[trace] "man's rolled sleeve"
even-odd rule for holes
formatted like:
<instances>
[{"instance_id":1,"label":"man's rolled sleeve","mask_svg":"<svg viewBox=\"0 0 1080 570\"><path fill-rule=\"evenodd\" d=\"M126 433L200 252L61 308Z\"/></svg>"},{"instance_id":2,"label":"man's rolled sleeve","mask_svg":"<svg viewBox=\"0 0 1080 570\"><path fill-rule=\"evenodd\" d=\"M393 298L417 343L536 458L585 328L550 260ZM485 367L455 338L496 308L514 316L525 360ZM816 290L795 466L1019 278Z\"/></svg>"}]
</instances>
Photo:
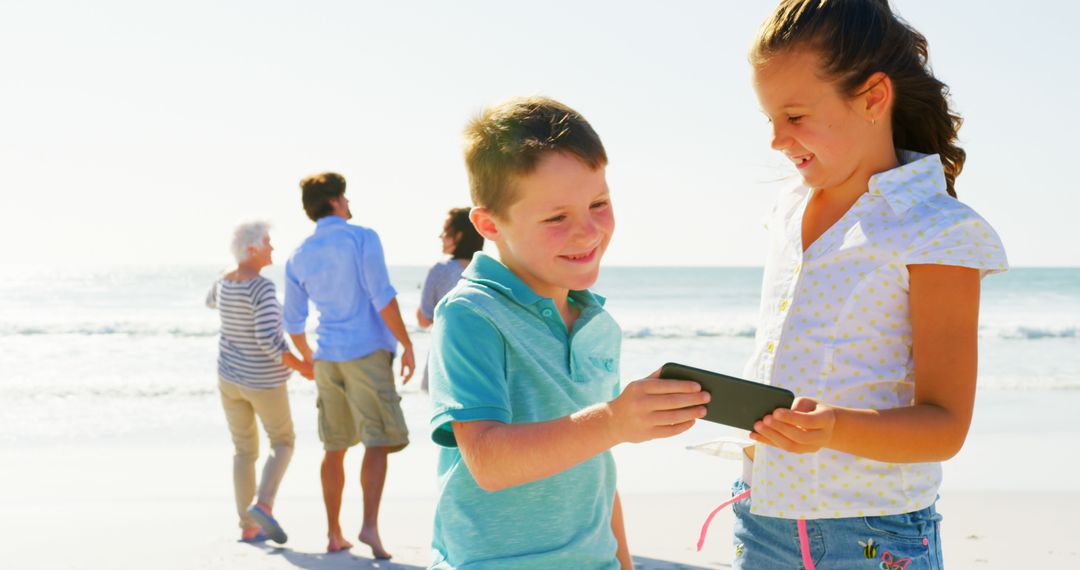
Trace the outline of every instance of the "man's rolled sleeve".
<instances>
[{"instance_id":1,"label":"man's rolled sleeve","mask_svg":"<svg viewBox=\"0 0 1080 570\"><path fill-rule=\"evenodd\" d=\"M506 368L505 340L492 322L478 312L466 299L453 299L438 306L436 312L440 318L436 319L432 334L432 349L429 363L430 389L433 406L433 415L430 426L434 443L446 447L456 447L457 443L450 424L455 421L479 421L486 420L511 423L511 417Z\"/></svg>"},{"instance_id":2,"label":"man's rolled sleeve","mask_svg":"<svg viewBox=\"0 0 1080 570\"><path fill-rule=\"evenodd\" d=\"M295 274L291 259L285 266L285 298L283 310L283 323L285 331L289 334L300 334L305 332L308 313L308 303L309 299L306 291Z\"/></svg>"},{"instance_id":3,"label":"man's rolled sleeve","mask_svg":"<svg viewBox=\"0 0 1080 570\"><path fill-rule=\"evenodd\" d=\"M361 265L364 284L369 293L373 307L378 311L382 311L396 296L396 291L391 284L380 239L374 231L370 231L363 242L361 253Z\"/></svg>"}]
</instances>

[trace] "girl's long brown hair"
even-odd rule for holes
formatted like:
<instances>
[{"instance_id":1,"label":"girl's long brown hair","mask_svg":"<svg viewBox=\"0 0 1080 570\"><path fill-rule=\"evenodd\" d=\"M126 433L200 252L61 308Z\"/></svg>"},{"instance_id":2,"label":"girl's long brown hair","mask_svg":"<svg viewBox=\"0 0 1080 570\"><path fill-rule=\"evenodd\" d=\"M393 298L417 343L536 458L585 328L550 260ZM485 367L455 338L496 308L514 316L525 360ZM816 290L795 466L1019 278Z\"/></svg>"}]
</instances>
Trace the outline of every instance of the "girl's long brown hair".
<instances>
[{"instance_id":1,"label":"girl's long brown hair","mask_svg":"<svg viewBox=\"0 0 1080 570\"><path fill-rule=\"evenodd\" d=\"M955 143L963 118L950 108L948 85L935 78L929 66L927 39L892 12L888 0L783 0L764 24L751 50L750 58L753 65L761 66L772 56L792 49L805 47L815 50L821 58L823 70L837 85L841 93L852 98L859 94L857 90L875 73L882 72L892 80L895 96L891 119L895 148L940 155L944 168L948 194L956 198L955 180L962 170L967 153Z\"/></svg>"}]
</instances>

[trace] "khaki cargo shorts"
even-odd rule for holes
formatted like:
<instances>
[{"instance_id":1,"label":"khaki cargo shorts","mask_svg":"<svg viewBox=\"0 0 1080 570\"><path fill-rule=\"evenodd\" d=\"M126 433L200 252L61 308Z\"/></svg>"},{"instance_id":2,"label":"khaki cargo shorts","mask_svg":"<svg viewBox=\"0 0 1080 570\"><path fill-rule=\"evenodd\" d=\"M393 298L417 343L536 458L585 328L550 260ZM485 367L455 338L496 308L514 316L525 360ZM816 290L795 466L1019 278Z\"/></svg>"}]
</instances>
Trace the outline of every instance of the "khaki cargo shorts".
<instances>
[{"instance_id":1,"label":"khaki cargo shorts","mask_svg":"<svg viewBox=\"0 0 1080 570\"><path fill-rule=\"evenodd\" d=\"M380 350L361 358L342 362L319 360L314 361L315 382L318 392L317 402L319 435L326 451L343 450L362 442L367 447L390 447L392 452L402 449L408 444L408 432L395 385L392 366L394 356L388 351Z\"/></svg>"}]
</instances>

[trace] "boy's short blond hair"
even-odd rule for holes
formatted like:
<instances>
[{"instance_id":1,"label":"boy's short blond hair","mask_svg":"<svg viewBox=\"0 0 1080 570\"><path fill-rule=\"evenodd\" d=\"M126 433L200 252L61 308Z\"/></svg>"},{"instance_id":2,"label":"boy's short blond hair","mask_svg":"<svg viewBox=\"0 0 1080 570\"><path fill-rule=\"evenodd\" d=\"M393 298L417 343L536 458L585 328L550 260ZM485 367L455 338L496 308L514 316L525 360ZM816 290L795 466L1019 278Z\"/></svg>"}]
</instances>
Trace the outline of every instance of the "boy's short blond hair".
<instances>
[{"instance_id":1,"label":"boy's short blond hair","mask_svg":"<svg viewBox=\"0 0 1080 570\"><path fill-rule=\"evenodd\" d=\"M513 98L487 108L466 126L465 133L465 160L468 172L471 197L474 205L486 208L496 215L501 217L516 200L515 178L533 173L543 156L553 152L563 152L574 156L594 170L607 165L607 156L600 138L590 125L580 114L563 104L549 98L536 96Z\"/></svg>"}]
</instances>

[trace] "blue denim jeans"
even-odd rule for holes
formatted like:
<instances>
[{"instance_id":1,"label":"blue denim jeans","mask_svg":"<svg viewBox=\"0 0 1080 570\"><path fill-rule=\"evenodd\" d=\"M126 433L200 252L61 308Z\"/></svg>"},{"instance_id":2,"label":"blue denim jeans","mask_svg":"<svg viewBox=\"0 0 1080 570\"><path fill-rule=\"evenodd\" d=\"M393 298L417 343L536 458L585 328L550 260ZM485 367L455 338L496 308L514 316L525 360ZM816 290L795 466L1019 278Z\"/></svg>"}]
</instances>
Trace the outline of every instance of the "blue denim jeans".
<instances>
[{"instance_id":1,"label":"blue denim jeans","mask_svg":"<svg viewBox=\"0 0 1080 570\"><path fill-rule=\"evenodd\" d=\"M817 570L881 569L888 570L942 570L943 566L939 526L942 518L932 505L922 510L896 515L806 520L810 556ZM733 505L736 518L734 529L734 570L805 570L802 560L799 534L796 520L755 515L750 513L752 496ZM733 496L749 488L741 479L733 485Z\"/></svg>"}]
</instances>

